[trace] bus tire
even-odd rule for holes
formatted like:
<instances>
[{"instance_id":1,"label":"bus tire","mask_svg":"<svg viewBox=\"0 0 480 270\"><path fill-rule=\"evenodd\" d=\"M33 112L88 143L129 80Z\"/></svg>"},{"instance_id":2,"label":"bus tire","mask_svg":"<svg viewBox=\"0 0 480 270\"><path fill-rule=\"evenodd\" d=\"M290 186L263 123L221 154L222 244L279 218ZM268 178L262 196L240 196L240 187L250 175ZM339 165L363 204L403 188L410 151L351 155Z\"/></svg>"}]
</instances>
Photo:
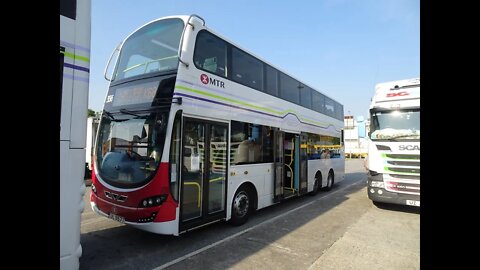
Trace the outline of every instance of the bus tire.
<instances>
[{"instance_id":1,"label":"bus tire","mask_svg":"<svg viewBox=\"0 0 480 270\"><path fill-rule=\"evenodd\" d=\"M332 188L334 184L334 175L332 171L330 169L330 171L327 178L327 183L325 187L323 189L326 191L330 191Z\"/></svg>"},{"instance_id":2,"label":"bus tire","mask_svg":"<svg viewBox=\"0 0 480 270\"><path fill-rule=\"evenodd\" d=\"M312 191L308 194L312 196L313 196L317 194L320 189L321 183L321 178L322 180L321 173L319 172L317 172L315 176L314 186Z\"/></svg>"},{"instance_id":3,"label":"bus tire","mask_svg":"<svg viewBox=\"0 0 480 270\"><path fill-rule=\"evenodd\" d=\"M230 219L231 224L235 226L239 226L245 223L248 219L251 212L253 200L249 189L242 185L236 192L232 203L231 220Z\"/></svg>"}]
</instances>

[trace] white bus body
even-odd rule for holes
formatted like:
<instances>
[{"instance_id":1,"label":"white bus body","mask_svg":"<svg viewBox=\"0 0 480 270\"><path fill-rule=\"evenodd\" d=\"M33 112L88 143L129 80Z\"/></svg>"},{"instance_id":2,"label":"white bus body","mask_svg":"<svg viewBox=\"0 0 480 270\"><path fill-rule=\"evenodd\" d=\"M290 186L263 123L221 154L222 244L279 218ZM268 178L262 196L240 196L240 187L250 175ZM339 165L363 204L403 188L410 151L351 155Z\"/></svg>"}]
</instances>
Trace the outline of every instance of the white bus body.
<instances>
[{"instance_id":1,"label":"white bus body","mask_svg":"<svg viewBox=\"0 0 480 270\"><path fill-rule=\"evenodd\" d=\"M231 220L235 224L243 224L251 211L269 206L290 197L313 193L325 186L327 190L344 179L344 152L340 141L343 124L343 105L309 87L224 38L207 28L199 16L173 16L159 19L144 25L122 42L114 76L108 92L97 136L92 184L91 205L93 210L99 214L141 229L156 233L177 235L188 230L219 220ZM281 89L276 84L287 76L290 77L291 91L306 104L314 97L322 98L317 105L327 112L321 113L280 97ZM246 63L242 71L233 61L230 68L222 66L222 56L231 59L235 53L258 63L264 73L258 73L259 79L239 82L240 78L246 79L252 69ZM145 56L149 46L174 54L159 56L143 63L135 63L125 58L130 48L142 48ZM274 77L276 95L258 89L266 85L268 66ZM319 149L332 149L330 159L320 159ZM223 48L229 52L228 56L221 51L217 57L205 56ZM163 147L160 160L153 149L159 144ZM168 72L168 66L162 67L162 61L176 60ZM167 134L157 140L151 140L152 134ZM170 42L167 36L173 36L181 42ZM127 72L139 72L130 79ZM308 96L308 100L301 96L300 88ZM137 152L132 160L131 148ZM129 44L142 41L142 46ZM181 22L184 26L173 30ZM162 31L166 33L161 36L155 34ZM180 47L178 56L175 46ZM149 102L140 104L141 99ZM147 96L156 97L149 100Z\"/></svg>"},{"instance_id":2,"label":"white bus body","mask_svg":"<svg viewBox=\"0 0 480 270\"><path fill-rule=\"evenodd\" d=\"M60 11L60 100L61 104L60 119L60 269L79 269L79 259L82 253L82 248L80 242L80 220L84 207L83 198L86 188L84 183L86 130L88 97L90 41L91 5L90 0L62 0Z\"/></svg>"},{"instance_id":3,"label":"white bus body","mask_svg":"<svg viewBox=\"0 0 480 270\"><path fill-rule=\"evenodd\" d=\"M370 126L368 156L365 164L368 171L368 195L372 202L402 204L416 206L420 206L420 79L416 78L376 84L375 93L370 106Z\"/></svg>"}]
</instances>

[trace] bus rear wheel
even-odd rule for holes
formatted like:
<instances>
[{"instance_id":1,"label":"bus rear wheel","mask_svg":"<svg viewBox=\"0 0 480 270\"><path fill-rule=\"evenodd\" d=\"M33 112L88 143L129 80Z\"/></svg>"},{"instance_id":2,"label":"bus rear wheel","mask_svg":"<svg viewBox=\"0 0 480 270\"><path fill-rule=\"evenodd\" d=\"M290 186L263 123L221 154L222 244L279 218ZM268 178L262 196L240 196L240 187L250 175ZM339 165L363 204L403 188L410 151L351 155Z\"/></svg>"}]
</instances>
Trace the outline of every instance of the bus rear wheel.
<instances>
[{"instance_id":1,"label":"bus rear wheel","mask_svg":"<svg viewBox=\"0 0 480 270\"><path fill-rule=\"evenodd\" d=\"M325 187L323 189L326 191L330 191L332 188L334 184L334 175L332 171L330 171L327 178L327 183Z\"/></svg>"},{"instance_id":2,"label":"bus rear wheel","mask_svg":"<svg viewBox=\"0 0 480 270\"><path fill-rule=\"evenodd\" d=\"M320 189L321 177L321 175L318 171L315 177L314 185L313 190L308 194L312 196L313 196L317 194Z\"/></svg>"},{"instance_id":3,"label":"bus rear wheel","mask_svg":"<svg viewBox=\"0 0 480 270\"><path fill-rule=\"evenodd\" d=\"M251 212L251 202L252 204L251 196L248 189L241 187L236 193L233 200L232 205L231 224L238 226L244 224L248 219Z\"/></svg>"}]
</instances>

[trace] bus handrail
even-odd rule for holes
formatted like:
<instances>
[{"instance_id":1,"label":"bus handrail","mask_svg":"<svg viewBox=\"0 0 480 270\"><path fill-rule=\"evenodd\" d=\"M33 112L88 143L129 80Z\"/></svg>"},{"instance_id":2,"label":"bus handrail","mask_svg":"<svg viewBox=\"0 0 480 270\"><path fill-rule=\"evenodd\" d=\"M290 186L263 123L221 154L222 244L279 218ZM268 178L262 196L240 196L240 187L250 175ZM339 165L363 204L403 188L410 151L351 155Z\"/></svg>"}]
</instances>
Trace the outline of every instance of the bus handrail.
<instances>
[{"instance_id":1,"label":"bus handrail","mask_svg":"<svg viewBox=\"0 0 480 270\"><path fill-rule=\"evenodd\" d=\"M198 193L197 197L198 197L197 207L200 208L201 198L201 186L196 182L184 182L184 185L193 185L197 187L198 189ZM211 179L209 180L210 184L212 182L224 180L224 177L216 177L218 178Z\"/></svg>"},{"instance_id":2,"label":"bus handrail","mask_svg":"<svg viewBox=\"0 0 480 270\"><path fill-rule=\"evenodd\" d=\"M201 186L196 182L184 182L184 185L193 185L197 187L198 189L198 198L197 207L200 208L201 201L200 203L201 197Z\"/></svg>"},{"instance_id":3,"label":"bus handrail","mask_svg":"<svg viewBox=\"0 0 480 270\"><path fill-rule=\"evenodd\" d=\"M180 44L178 52L178 60L187 67L189 66L189 64L181 59L184 36L186 30L186 26L183 30L181 37ZM194 24L190 23L190 19L193 17L196 17L203 21L203 26L205 26L205 20L201 17L200 16L195 14L191 14L188 19L187 22L187 24L192 26L192 30L194 30Z\"/></svg>"}]
</instances>

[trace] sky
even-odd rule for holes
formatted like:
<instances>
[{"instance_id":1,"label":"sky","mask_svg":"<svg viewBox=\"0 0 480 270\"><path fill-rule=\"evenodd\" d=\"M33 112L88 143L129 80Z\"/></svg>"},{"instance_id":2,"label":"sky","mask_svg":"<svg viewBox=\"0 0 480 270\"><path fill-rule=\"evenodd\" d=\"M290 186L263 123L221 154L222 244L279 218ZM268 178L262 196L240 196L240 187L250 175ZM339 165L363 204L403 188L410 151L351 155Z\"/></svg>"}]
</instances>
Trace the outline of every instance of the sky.
<instances>
[{"instance_id":1,"label":"sky","mask_svg":"<svg viewBox=\"0 0 480 270\"><path fill-rule=\"evenodd\" d=\"M166 16L197 14L205 19L207 27L243 48L339 102L344 105L344 114L368 118L368 109L376 83L420 77L420 0L238 0L234 1L210 0L199 1L189 0L92 0L92 12L90 70L89 108L98 111L102 110L109 82L104 79L104 69L113 50L121 41L139 27L152 20Z\"/></svg>"}]
</instances>

